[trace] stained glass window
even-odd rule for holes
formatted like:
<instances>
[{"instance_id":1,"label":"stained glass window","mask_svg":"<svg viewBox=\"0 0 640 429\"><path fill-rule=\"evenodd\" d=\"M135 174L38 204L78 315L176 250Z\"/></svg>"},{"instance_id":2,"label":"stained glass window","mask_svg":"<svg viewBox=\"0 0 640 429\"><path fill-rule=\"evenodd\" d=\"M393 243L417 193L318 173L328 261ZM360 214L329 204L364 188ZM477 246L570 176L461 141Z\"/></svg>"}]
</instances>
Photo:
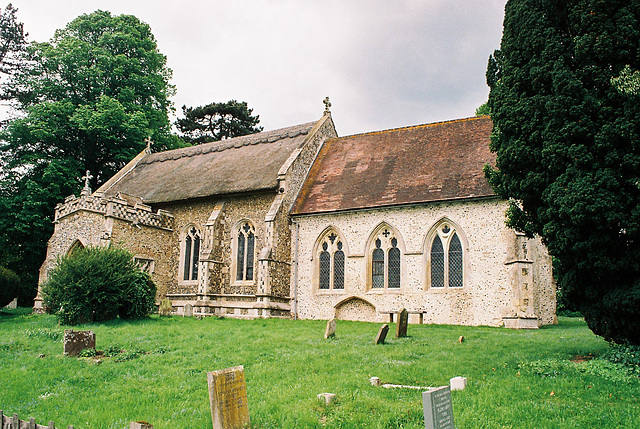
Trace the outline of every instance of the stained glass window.
<instances>
[{"instance_id":1,"label":"stained glass window","mask_svg":"<svg viewBox=\"0 0 640 429\"><path fill-rule=\"evenodd\" d=\"M449 287L463 287L463 252L460 240L457 234L454 233L450 241L449 248L448 257L449 283Z\"/></svg>"},{"instance_id":2,"label":"stained glass window","mask_svg":"<svg viewBox=\"0 0 640 429\"><path fill-rule=\"evenodd\" d=\"M344 274L345 256L342 250L342 243L339 241L337 245L338 250L334 254L334 289L344 289Z\"/></svg>"},{"instance_id":3,"label":"stained glass window","mask_svg":"<svg viewBox=\"0 0 640 429\"><path fill-rule=\"evenodd\" d=\"M444 251L442 241L440 237L437 234L434 238L431 248L431 287L444 287L444 270L445 266L444 257Z\"/></svg>"},{"instance_id":4,"label":"stained glass window","mask_svg":"<svg viewBox=\"0 0 640 429\"><path fill-rule=\"evenodd\" d=\"M247 240L246 275L246 280L253 280L254 262L254 257L255 237L253 232L249 232Z\"/></svg>"}]
</instances>

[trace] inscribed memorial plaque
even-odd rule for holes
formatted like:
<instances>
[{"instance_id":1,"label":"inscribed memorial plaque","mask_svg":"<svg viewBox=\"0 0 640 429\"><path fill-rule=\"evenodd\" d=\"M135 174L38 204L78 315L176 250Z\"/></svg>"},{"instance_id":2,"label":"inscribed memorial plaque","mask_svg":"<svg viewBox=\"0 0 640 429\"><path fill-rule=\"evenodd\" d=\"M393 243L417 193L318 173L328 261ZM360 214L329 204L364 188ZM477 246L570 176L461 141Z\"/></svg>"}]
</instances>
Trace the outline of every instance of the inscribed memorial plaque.
<instances>
[{"instance_id":1,"label":"inscribed memorial plaque","mask_svg":"<svg viewBox=\"0 0 640 429\"><path fill-rule=\"evenodd\" d=\"M207 375L213 426L214 429L239 429L245 427L250 423L245 379L243 365L231 368L209 372Z\"/></svg>"},{"instance_id":2,"label":"inscribed memorial plaque","mask_svg":"<svg viewBox=\"0 0 640 429\"><path fill-rule=\"evenodd\" d=\"M454 429L452 400L450 386L444 386L423 392L423 407L425 422L425 429Z\"/></svg>"}]
</instances>

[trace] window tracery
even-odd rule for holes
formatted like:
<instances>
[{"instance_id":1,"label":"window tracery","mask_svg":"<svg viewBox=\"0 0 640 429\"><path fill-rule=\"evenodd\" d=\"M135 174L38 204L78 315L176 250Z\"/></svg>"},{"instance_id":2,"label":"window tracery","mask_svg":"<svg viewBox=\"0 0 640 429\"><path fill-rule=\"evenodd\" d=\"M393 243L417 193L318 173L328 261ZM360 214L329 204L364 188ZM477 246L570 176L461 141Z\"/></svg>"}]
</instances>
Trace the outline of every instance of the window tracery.
<instances>
[{"instance_id":1,"label":"window tracery","mask_svg":"<svg viewBox=\"0 0 640 429\"><path fill-rule=\"evenodd\" d=\"M183 238L182 253L182 280L186 282L198 280L198 271L200 247L200 231L194 226L189 226L186 231Z\"/></svg>"},{"instance_id":2,"label":"window tracery","mask_svg":"<svg viewBox=\"0 0 640 429\"><path fill-rule=\"evenodd\" d=\"M254 273L255 269L254 265L255 255L255 243L256 239L255 234L255 228L248 222L242 222L236 231L236 244L235 249L236 253L235 262L235 277L236 281L254 281Z\"/></svg>"},{"instance_id":3,"label":"window tracery","mask_svg":"<svg viewBox=\"0 0 640 429\"><path fill-rule=\"evenodd\" d=\"M455 226L445 221L436 227L432 238L430 242L429 259L428 265L429 271L429 285L433 288L460 288L464 287L464 254L463 247L459 232Z\"/></svg>"},{"instance_id":4,"label":"window tracery","mask_svg":"<svg viewBox=\"0 0 640 429\"><path fill-rule=\"evenodd\" d=\"M318 257L318 288L321 290L344 290L345 264L345 254L343 248L343 243L337 234L332 230L329 234L325 233L320 242Z\"/></svg>"},{"instance_id":5,"label":"window tracery","mask_svg":"<svg viewBox=\"0 0 640 429\"><path fill-rule=\"evenodd\" d=\"M392 228L381 228L374 237L372 249L370 252L370 285L372 289L380 290L385 289L399 289L401 286L401 277L402 253L395 233L390 229Z\"/></svg>"}]
</instances>

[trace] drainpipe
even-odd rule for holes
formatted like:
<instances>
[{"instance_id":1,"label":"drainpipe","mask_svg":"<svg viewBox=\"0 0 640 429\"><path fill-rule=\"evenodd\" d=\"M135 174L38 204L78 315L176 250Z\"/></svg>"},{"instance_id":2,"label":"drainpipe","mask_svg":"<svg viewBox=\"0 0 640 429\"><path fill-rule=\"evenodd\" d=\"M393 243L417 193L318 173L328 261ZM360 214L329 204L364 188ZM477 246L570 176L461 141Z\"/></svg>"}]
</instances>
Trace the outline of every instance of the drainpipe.
<instances>
[{"instance_id":1,"label":"drainpipe","mask_svg":"<svg viewBox=\"0 0 640 429\"><path fill-rule=\"evenodd\" d=\"M292 223L295 227L295 236L294 259L294 301L293 305L294 313L294 320L297 320L298 306L298 253L299 231L299 224L292 218Z\"/></svg>"}]
</instances>

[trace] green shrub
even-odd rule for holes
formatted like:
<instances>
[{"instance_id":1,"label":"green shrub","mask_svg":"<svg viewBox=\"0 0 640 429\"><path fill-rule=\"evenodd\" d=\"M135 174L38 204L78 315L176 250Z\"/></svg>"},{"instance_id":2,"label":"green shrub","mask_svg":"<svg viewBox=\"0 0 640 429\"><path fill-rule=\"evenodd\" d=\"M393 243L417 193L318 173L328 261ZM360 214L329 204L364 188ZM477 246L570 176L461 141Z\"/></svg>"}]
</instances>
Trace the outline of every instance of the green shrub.
<instances>
[{"instance_id":1,"label":"green shrub","mask_svg":"<svg viewBox=\"0 0 640 429\"><path fill-rule=\"evenodd\" d=\"M156 288L148 274L140 270L130 253L122 249L104 248L86 248L63 258L59 259L42 290L44 305L51 312L57 315L60 321L65 324L77 324L110 320L120 317L130 319L147 317L154 308Z\"/></svg>"},{"instance_id":2,"label":"green shrub","mask_svg":"<svg viewBox=\"0 0 640 429\"><path fill-rule=\"evenodd\" d=\"M9 304L13 299L17 297L20 290L20 280L17 274L11 270L0 266L0 308L1 308Z\"/></svg>"}]
</instances>

